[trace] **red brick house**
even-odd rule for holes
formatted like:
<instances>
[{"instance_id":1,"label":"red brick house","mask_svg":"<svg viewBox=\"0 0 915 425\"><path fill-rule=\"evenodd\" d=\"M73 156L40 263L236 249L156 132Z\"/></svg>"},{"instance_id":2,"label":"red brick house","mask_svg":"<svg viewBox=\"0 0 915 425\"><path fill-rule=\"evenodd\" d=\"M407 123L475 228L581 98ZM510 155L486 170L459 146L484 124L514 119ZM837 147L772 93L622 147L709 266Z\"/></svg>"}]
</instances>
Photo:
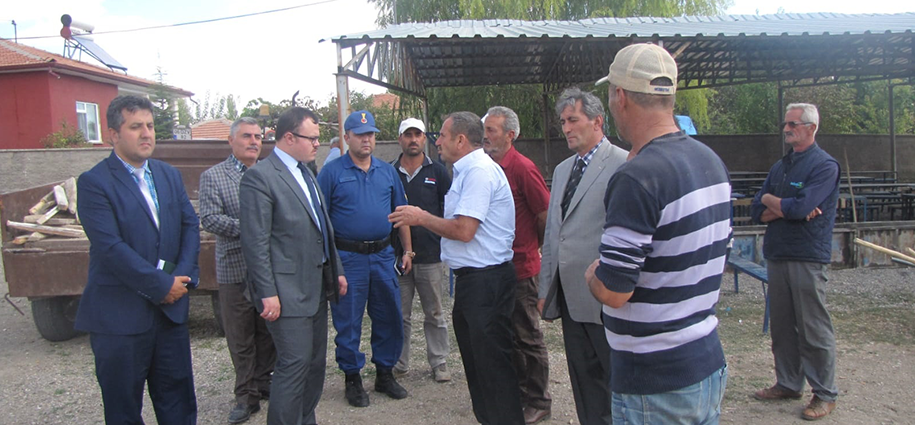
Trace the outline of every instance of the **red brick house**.
<instances>
[{"instance_id":1,"label":"red brick house","mask_svg":"<svg viewBox=\"0 0 915 425\"><path fill-rule=\"evenodd\" d=\"M60 130L62 122L82 130L91 143L101 144L106 138L107 121L104 115L111 100L121 94L148 96L156 82L115 72L108 69L71 59L39 49L0 38L0 135L0 149L19 149L42 148L41 139L51 133ZM193 93L174 87L168 87L172 93L180 97L190 97Z\"/></svg>"}]
</instances>

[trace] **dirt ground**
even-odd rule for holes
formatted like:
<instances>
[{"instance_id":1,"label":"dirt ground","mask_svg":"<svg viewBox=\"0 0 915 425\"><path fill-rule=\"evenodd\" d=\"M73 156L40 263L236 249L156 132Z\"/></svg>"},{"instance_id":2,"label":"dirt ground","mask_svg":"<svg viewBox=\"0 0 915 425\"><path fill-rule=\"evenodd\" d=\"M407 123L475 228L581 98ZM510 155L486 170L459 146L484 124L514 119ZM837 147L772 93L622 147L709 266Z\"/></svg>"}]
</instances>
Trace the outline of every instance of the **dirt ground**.
<instances>
[{"instance_id":1,"label":"dirt ground","mask_svg":"<svg viewBox=\"0 0 915 425\"><path fill-rule=\"evenodd\" d=\"M915 423L915 405L911 402L915 385L915 271L911 269L855 270L832 271L827 294L838 337L838 385L841 392L837 410L821 423L836 424L892 424ZM103 424L100 394L94 375L93 358L86 335L59 344L43 340L35 329L27 299L13 299L26 315L22 316L4 300L0 306L0 359L0 424ZM764 301L757 281L742 275L740 293L735 295L732 275L726 275L719 304L720 332L729 364L729 378L721 419L722 423L744 425L805 423L799 417L805 401L765 403L751 399L751 392L774 381L769 337L761 332ZM396 401L371 391L375 371L368 366L364 374L372 405L361 410L348 406L343 397L343 377L334 365L330 341L326 384L317 414L321 424L368 424L391 425L418 424L475 424L458 351L452 336L452 350L448 363L455 380L440 385L431 380L426 362L421 327L414 326L412 360L413 369L401 382L411 392L407 400ZM233 371L224 338L217 335L208 297L195 297L192 302L191 336L200 424L223 424L232 405ZM545 337L550 350L553 415L545 424L577 424L562 343L560 323L544 323ZM156 423L149 400L143 409L147 423ZM252 417L251 424L264 424L267 416L263 410ZM0 277L0 293L7 293L6 283ZM418 304L414 311L421 316Z\"/></svg>"}]
</instances>

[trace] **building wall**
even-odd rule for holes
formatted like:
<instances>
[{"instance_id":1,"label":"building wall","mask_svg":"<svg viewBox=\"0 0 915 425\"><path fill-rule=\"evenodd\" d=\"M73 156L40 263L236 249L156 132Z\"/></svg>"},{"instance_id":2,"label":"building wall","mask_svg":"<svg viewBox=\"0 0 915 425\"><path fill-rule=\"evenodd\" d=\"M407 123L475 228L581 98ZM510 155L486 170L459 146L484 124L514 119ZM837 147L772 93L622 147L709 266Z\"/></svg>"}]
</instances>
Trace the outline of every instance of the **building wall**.
<instances>
[{"instance_id":1,"label":"building wall","mask_svg":"<svg viewBox=\"0 0 915 425\"><path fill-rule=\"evenodd\" d=\"M52 121L50 112L49 73L42 71L10 74L0 74L0 133L2 137L0 141L0 149L16 149L41 147L40 142L41 138L53 131Z\"/></svg>"},{"instance_id":2,"label":"building wall","mask_svg":"<svg viewBox=\"0 0 915 425\"><path fill-rule=\"evenodd\" d=\"M100 136L103 141L107 139L107 121L105 114L110 103L118 94L118 89L116 85L92 81L84 78L66 75L60 75L59 79L48 74L50 91L52 123L55 131L60 129L60 122L64 120L74 127L78 126L76 107L77 101L97 104L99 111L99 116L101 132ZM34 147L41 147L40 144Z\"/></svg>"},{"instance_id":3,"label":"building wall","mask_svg":"<svg viewBox=\"0 0 915 425\"><path fill-rule=\"evenodd\" d=\"M118 93L117 86L93 81L83 78L58 73L54 74L43 71L9 74L0 74L0 134L4 135L0 143L0 149L25 149L42 148L41 139L53 132L60 130L60 122L65 121L74 127L78 126L76 110L76 101L88 102L98 105L103 141L107 123L104 115L110 102Z\"/></svg>"}]
</instances>

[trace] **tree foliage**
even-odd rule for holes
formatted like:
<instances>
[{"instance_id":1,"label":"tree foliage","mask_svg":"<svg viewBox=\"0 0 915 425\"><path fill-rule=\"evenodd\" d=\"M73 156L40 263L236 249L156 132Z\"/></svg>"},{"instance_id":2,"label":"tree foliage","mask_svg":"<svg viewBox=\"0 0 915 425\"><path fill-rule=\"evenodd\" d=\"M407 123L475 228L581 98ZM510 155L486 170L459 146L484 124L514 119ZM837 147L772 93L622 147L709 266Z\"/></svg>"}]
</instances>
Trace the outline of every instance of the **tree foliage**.
<instances>
[{"instance_id":1,"label":"tree foliage","mask_svg":"<svg viewBox=\"0 0 915 425\"><path fill-rule=\"evenodd\" d=\"M820 115L820 132L838 134L888 134L889 127L888 83L884 81L854 83L804 87L789 87L784 90L784 107L791 103L803 102L817 105ZM777 111L777 85L773 83L755 83L717 88L709 104L710 134L734 134L775 133L780 130L778 124L784 116L784 111ZM895 117L895 126L897 134L912 134L915 130L915 92L911 86L899 86L894 89Z\"/></svg>"},{"instance_id":2,"label":"tree foliage","mask_svg":"<svg viewBox=\"0 0 915 425\"><path fill-rule=\"evenodd\" d=\"M153 113L154 115L155 131L158 139L172 139L174 127L176 124L175 109L174 109L176 98L169 90L165 82L165 78L167 74L161 67L157 67L156 78L156 84L152 86L153 90L150 100L153 104L154 109Z\"/></svg>"}]
</instances>

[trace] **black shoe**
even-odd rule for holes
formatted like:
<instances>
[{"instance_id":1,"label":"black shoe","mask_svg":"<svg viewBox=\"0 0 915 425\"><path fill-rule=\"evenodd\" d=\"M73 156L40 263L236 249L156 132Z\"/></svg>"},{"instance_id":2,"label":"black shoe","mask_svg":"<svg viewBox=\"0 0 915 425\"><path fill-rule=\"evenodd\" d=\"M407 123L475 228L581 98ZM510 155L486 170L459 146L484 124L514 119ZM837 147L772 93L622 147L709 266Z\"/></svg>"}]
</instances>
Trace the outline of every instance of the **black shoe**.
<instances>
[{"instance_id":1,"label":"black shoe","mask_svg":"<svg viewBox=\"0 0 915 425\"><path fill-rule=\"evenodd\" d=\"M347 374L345 378L345 396L350 405L356 407L368 407L370 403L369 395L367 393L364 388L360 374L356 373L357 374Z\"/></svg>"},{"instance_id":2,"label":"black shoe","mask_svg":"<svg viewBox=\"0 0 915 425\"><path fill-rule=\"evenodd\" d=\"M269 401L270 395L270 390L268 389L264 389L266 390L259 390L260 399L263 400Z\"/></svg>"},{"instance_id":3,"label":"black shoe","mask_svg":"<svg viewBox=\"0 0 915 425\"><path fill-rule=\"evenodd\" d=\"M243 423L249 420L250 416L260 410L260 405L259 403L251 405L245 405L241 403L238 403L229 414L228 421L229 424L236 424Z\"/></svg>"},{"instance_id":4,"label":"black shoe","mask_svg":"<svg viewBox=\"0 0 915 425\"><path fill-rule=\"evenodd\" d=\"M391 370L384 370L378 369L375 384L375 391L386 394L393 399L403 399L408 396L408 392L399 384L397 382Z\"/></svg>"}]
</instances>

